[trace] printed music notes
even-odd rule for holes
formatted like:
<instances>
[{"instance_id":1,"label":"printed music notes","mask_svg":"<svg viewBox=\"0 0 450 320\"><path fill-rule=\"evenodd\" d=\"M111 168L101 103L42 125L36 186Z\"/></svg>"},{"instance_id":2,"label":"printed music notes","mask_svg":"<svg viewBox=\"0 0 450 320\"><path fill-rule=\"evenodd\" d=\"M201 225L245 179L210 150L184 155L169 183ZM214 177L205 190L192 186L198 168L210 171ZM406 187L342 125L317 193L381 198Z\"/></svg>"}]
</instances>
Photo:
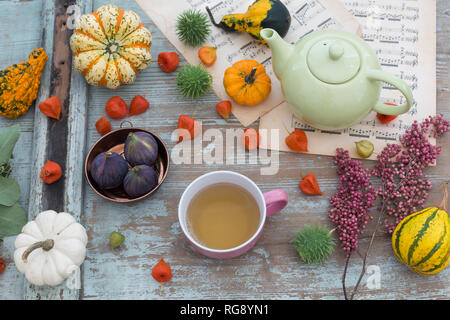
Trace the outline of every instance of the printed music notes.
<instances>
[{"instance_id":1,"label":"printed music notes","mask_svg":"<svg viewBox=\"0 0 450 320\"><path fill-rule=\"evenodd\" d=\"M383 70L394 74L405 81L413 91L414 101L412 108L408 113L400 116L389 124L383 124L378 121L374 112L370 113L367 118L351 128L336 132L328 132L312 128L294 116L285 102L262 117L260 121L260 129L280 129L279 150L289 151L284 142L287 130L302 129L307 133L309 141L309 152L317 154L334 155L336 147L342 147L350 151L351 157L358 157L354 146L354 142L364 139L372 140L378 153L388 143L394 143L411 125L414 120L420 121L428 116L436 114L436 33L436 1L422 0L376 0L342 0L344 5L360 23L362 27L363 38L372 48L376 54ZM390 85L383 83L380 101L398 104L403 104L405 99L397 90ZM265 148L273 148L268 141L262 141L261 146ZM307 6L298 12L306 15L311 7ZM376 151L370 159L376 159Z\"/></svg>"},{"instance_id":2,"label":"printed music notes","mask_svg":"<svg viewBox=\"0 0 450 320\"><path fill-rule=\"evenodd\" d=\"M284 101L281 87L272 70L271 57L271 52L268 46L259 43L246 33L230 33L216 27L212 26L210 35L205 45L216 46L218 58L213 66L208 68L213 77L213 89L220 99L229 99L223 87L222 82L224 71L237 61L244 59L253 59L263 64L272 81L272 88L270 96L260 104L251 108L233 103L232 112L243 125L247 126ZM185 10L194 9L206 13L205 6L209 7L215 20L219 21L223 16L233 13L244 13L255 0L136 0L161 31L175 46L181 52L188 62L195 64L200 63L197 53L198 48L185 47L176 37L175 28L177 16ZM281 0L287 7L291 15L291 24L289 32L285 37L286 41L293 43L314 30L328 28L340 29L355 33L360 31L359 23L345 8L338 0Z\"/></svg>"}]
</instances>

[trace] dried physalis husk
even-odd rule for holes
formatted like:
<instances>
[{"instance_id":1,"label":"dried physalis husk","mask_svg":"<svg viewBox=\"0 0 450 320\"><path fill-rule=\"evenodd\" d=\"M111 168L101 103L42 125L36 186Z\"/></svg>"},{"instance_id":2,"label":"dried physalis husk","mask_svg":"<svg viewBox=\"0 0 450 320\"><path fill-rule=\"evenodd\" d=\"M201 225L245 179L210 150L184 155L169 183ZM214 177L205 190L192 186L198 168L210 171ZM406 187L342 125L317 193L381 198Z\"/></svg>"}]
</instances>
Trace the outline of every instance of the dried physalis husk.
<instances>
[{"instance_id":1,"label":"dried physalis husk","mask_svg":"<svg viewBox=\"0 0 450 320\"><path fill-rule=\"evenodd\" d=\"M61 167L58 163L48 160L42 168L40 173L40 177L46 184L50 184L54 183L60 179L62 175L62 171Z\"/></svg>"},{"instance_id":2,"label":"dried physalis husk","mask_svg":"<svg viewBox=\"0 0 450 320\"><path fill-rule=\"evenodd\" d=\"M374 151L374 147L373 143L367 140L362 140L358 142L356 142L356 147L358 155L362 157L363 158L368 158L372 155Z\"/></svg>"},{"instance_id":3,"label":"dried physalis husk","mask_svg":"<svg viewBox=\"0 0 450 320\"><path fill-rule=\"evenodd\" d=\"M124 241L125 240L125 236L118 232L115 231L110 233L110 247L113 249L120 246Z\"/></svg>"}]
</instances>

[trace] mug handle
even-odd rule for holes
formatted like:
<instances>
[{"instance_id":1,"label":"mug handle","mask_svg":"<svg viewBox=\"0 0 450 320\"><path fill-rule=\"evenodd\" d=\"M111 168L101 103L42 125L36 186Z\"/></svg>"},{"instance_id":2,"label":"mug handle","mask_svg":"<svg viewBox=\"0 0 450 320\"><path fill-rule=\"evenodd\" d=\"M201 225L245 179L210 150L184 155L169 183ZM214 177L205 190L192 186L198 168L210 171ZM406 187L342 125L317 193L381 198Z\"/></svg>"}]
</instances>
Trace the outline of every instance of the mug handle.
<instances>
[{"instance_id":1,"label":"mug handle","mask_svg":"<svg viewBox=\"0 0 450 320\"><path fill-rule=\"evenodd\" d=\"M396 106L388 105L382 102L378 101L374 107L373 110L378 113L386 115L398 115L403 114L409 111L413 103L413 97L412 92L406 82L395 76L382 70L377 70L373 69L367 71L367 77L371 80L373 80L385 82L395 87L405 96L406 100L406 104L400 106Z\"/></svg>"},{"instance_id":2,"label":"mug handle","mask_svg":"<svg viewBox=\"0 0 450 320\"><path fill-rule=\"evenodd\" d=\"M288 201L288 197L286 193L283 189L276 189L271 191L270 191L263 194L265 200L266 206L266 216L271 216L279 212L287 205Z\"/></svg>"}]
</instances>

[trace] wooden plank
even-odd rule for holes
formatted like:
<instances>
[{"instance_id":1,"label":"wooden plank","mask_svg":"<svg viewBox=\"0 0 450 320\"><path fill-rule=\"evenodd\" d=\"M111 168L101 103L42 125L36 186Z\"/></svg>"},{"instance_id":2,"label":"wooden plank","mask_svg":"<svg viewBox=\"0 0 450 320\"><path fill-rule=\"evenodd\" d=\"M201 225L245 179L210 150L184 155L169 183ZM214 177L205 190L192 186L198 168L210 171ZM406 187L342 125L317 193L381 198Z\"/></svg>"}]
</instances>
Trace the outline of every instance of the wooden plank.
<instances>
[{"instance_id":1,"label":"wooden plank","mask_svg":"<svg viewBox=\"0 0 450 320\"><path fill-rule=\"evenodd\" d=\"M327 216L329 205L328 200L335 192L338 180L331 157L302 154L280 153L280 171L274 176L260 176L260 164L233 165L177 164L172 162L167 179L158 191L148 199L129 205L112 203L98 197L89 187L85 186L84 215L89 237L88 256L83 269L84 286L81 298L86 299L320 299L343 299L341 284L345 255L338 247L324 266L307 266L300 261L290 242L302 225L318 223L333 228ZM222 261L204 258L187 243L177 220L177 207L179 199L186 186L199 175L219 168L240 172L250 177L265 191L275 188L284 188L291 202L282 212L268 219L263 235L253 250L238 258ZM242 128L234 118L226 122L217 115L214 107L218 100L213 94L194 100L185 99L178 94L175 83L176 73L165 74L154 64L140 73L135 84L112 91L102 88L89 87L89 109L87 143L89 148L99 137L94 126L96 120L104 114L104 104L110 97L118 95L128 102L137 94L145 94L151 105L146 113L129 119L138 127L143 127L156 133L167 143L170 150L176 145L169 138L180 114L194 115L203 122L204 129L217 128L223 132L228 128ZM446 299L450 296L449 269L434 277L421 277L410 271L396 260L391 250L389 237L379 234L368 264L381 267L381 289L369 291L364 281L358 299ZM439 29L438 65L439 111L450 115L450 100L448 96L448 50L445 43L449 43L448 28ZM153 34L152 55L155 59L160 51L176 51L133 1L96 0L93 8L109 3L137 12ZM438 203L440 196L440 183L450 176L450 169L446 164L427 170L434 186L426 205ZM305 197L298 189L299 175L314 172L324 193L322 197ZM163 257L170 264L173 272L173 279L163 286L162 296L159 285L151 276L151 269ZM124 244L115 251L108 247L108 234L117 229L126 236ZM356 257L349 270L349 286L354 284L361 269ZM443 164L449 161L450 149L445 147L437 162ZM442 3L439 7L438 24L449 20ZM367 238L373 228L371 224L361 242L362 250L367 244ZM448 134L440 143L448 147L450 138ZM117 128L121 122L112 120L113 128ZM180 65L187 63L181 56ZM209 144L204 141L203 149ZM365 162L368 167L373 162Z\"/></svg>"},{"instance_id":2,"label":"wooden plank","mask_svg":"<svg viewBox=\"0 0 450 320\"><path fill-rule=\"evenodd\" d=\"M41 18L42 0L36 0L31 2L14 3L10 1L4 1L0 2L0 28L3 32L0 35L0 69L3 69L13 64L26 60L33 49L41 47L42 22ZM13 168L12 177L18 181L21 189L21 196L19 200L24 209L28 208L32 159L33 132L34 120L34 107L31 106L29 112L17 119L8 119L0 116L0 130L15 124L20 124L21 134L19 140L15 147L11 164ZM0 245L0 252L7 265L6 270L0 276L0 300L9 299L21 299L23 296L23 277L15 267L13 258L15 237L7 237ZM26 23L16 23L19 21L26 21Z\"/></svg>"},{"instance_id":3,"label":"wooden plank","mask_svg":"<svg viewBox=\"0 0 450 320\"><path fill-rule=\"evenodd\" d=\"M343 299L340 283L345 257L338 247L325 266L308 266L300 262L290 242L301 225L318 223L332 227L327 216L329 197L334 194L337 184L337 177L330 157L281 153L280 158L280 172L274 176L260 176L260 165L180 165L172 163L167 180L152 197L129 206L107 202L95 195L85 183L79 168L66 176L64 187L75 201L65 200L67 210L76 213L83 212L82 222L89 232L88 255L82 269L83 287L80 297L84 299L239 299L263 298L268 299ZM250 177L265 191L278 187L285 188L291 201L285 210L269 219L262 237L254 249L240 257L225 261L207 259L195 252L185 239L177 221L177 204L183 190L192 180L203 173L219 169L227 169L240 172ZM130 118L134 126L146 128L160 135L171 150L175 144L169 140L180 113L192 115L203 121L204 128L240 128L239 123L233 118L226 122L218 116L214 108L218 100L213 93L194 101L182 98L177 92L175 84L176 73L165 74L153 63L149 68L140 73L135 84L122 87L115 91L104 88L89 87L88 95L87 134L80 134L66 146L68 154L74 151L66 160L66 170L75 166L80 157L76 143L84 141L89 148L99 137L94 125L97 119L104 115L104 104L111 96L119 95L129 102L137 94L146 94L151 104L150 109L142 115ZM450 295L450 268L434 277L422 277L410 271L396 260L391 251L389 238L381 233L376 239L368 264L381 266L381 289L372 291L362 285L358 299L448 299ZM46 124L37 111L35 126L35 142L31 141L32 116L31 112L19 122L30 136L17 145L14 162L22 167L18 167L21 187L30 188L30 215L40 212L42 208L31 205L41 203L35 200L42 188L37 177L46 155L38 152L42 147L34 149L35 156L30 156L31 144L46 143ZM448 1L439 1L437 16L437 75L438 109L448 119L450 115L449 63L450 19L448 12ZM449 134L438 142L444 146L438 166L427 171L433 183L433 188L426 205L440 203L440 182L449 179L450 140ZM175 51L171 45L132 0L96 0L93 9L109 2L137 12L153 35L152 55L154 60L160 51ZM23 277L16 272L10 259L11 266L0 277L0 298L17 298L23 287ZM33 30L29 29L30 37L15 41L0 38L0 64L5 67L16 60L5 55L16 55L33 43ZM297 186L301 173L315 172L324 193L322 197L304 197ZM162 256L171 264L174 276L172 281L164 285L161 296L158 283L151 278L151 269ZM68 114L75 122L68 121L69 136L83 131L83 113L77 120L77 104L83 105L83 93L79 96L72 89ZM76 298L79 293L55 290L51 291L26 288L25 298ZM126 235L125 244L113 251L108 246L108 234L116 229ZM349 270L349 286L354 283L359 272L359 265L352 264ZM50 74L47 69L42 78L48 85L41 89L40 97L48 96ZM72 88L77 80L81 91L85 80L76 72L71 72ZM42 26L53 26L50 20L47 9ZM361 244L362 249L367 243L367 236L373 227L371 223ZM24 192L20 203L26 203L29 192ZM36 10L33 2L26 3L30 11ZM27 12L24 19L36 24ZM120 121L112 120L113 127L118 128ZM18 49L13 51L7 48L11 43ZM17 16L13 10L4 16ZM13 248L12 237L6 247ZM28 30L25 23L21 23L19 27ZM0 2L0 18L3 13ZM83 207L79 210L76 201ZM181 58L181 64L187 63Z\"/></svg>"},{"instance_id":4,"label":"wooden plank","mask_svg":"<svg viewBox=\"0 0 450 320\"><path fill-rule=\"evenodd\" d=\"M50 209L58 212L65 211L70 213L79 221L81 217L81 207L82 193L80 193L79 178L83 170L83 154L86 107L86 85L76 72L72 72L72 59L69 42L72 31L67 26L68 15L67 8L72 5L79 5L81 12L92 9L90 1L74 0L62 2L57 0L45 0L43 9L45 30L43 36L45 49L49 55L49 61L44 72L42 84L38 99L38 103L50 96L56 96L60 99L62 106L61 120L49 119L36 110L35 119L35 148L33 152L33 158L35 162L32 179L32 189L30 196L29 219L33 219L41 211ZM68 288L65 283L55 287L37 287L27 282L25 286L24 299L79 299L79 288ZM49 185L43 184L37 174L47 160L55 161L60 164L63 169L63 177L56 183ZM77 273L75 282L80 284L80 277ZM75 178L78 183L73 183Z\"/></svg>"}]
</instances>

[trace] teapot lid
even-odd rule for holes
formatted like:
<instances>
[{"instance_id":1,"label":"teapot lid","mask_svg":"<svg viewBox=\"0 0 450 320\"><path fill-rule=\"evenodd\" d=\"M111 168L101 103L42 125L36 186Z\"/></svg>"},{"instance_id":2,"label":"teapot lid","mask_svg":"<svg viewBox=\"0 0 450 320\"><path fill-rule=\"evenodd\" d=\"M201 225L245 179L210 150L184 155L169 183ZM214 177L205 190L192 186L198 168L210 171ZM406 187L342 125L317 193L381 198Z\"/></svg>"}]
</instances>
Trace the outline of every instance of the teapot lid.
<instances>
[{"instance_id":1,"label":"teapot lid","mask_svg":"<svg viewBox=\"0 0 450 320\"><path fill-rule=\"evenodd\" d=\"M357 50L352 43L341 38L327 38L319 41L310 48L307 59L308 66L313 75L321 81L332 84L338 84L346 82L353 78L358 72L360 68L361 62L359 54Z\"/></svg>"}]
</instances>

